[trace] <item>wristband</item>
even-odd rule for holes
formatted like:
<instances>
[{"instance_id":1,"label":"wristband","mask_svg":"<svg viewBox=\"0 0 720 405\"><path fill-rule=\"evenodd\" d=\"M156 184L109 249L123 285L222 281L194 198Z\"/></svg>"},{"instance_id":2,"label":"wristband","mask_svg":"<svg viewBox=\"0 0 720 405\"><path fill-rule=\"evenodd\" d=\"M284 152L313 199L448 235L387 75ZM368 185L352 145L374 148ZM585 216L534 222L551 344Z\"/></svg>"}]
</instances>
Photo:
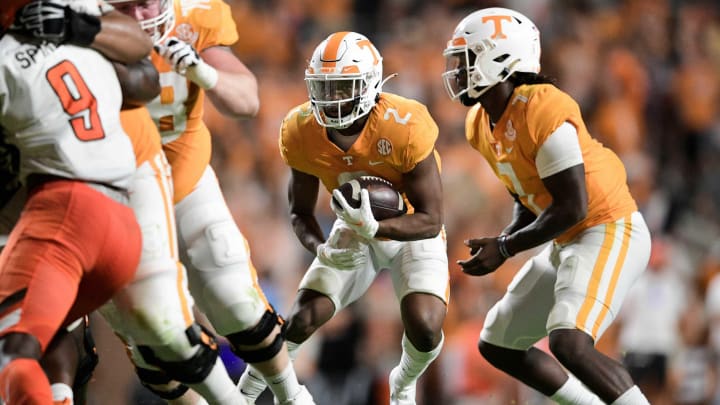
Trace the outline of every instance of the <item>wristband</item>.
<instances>
[{"instance_id":1,"label":"wristband","mask_svg":"<svg viewBox=\"0 0 720 405\"><path fill-rule=\"evenodd\" d=\"M506 259L513 256L509 251L507 248L506 239L507 239L507 235L501 235L497 238L498 248L498 249L501 255Z\"/></svg>"},{"instance_id":2,"label":"wristband","mask_svg":"<svg viewBox=\"0 0 720 405\"><path fill-rule=\"evenodd\" d=\"M218 73L216 69L210 65L201 60L195 65L188 67L186 71L186 77L197 85L205 90L210 90L216 86L218 79Z\"/></svg>"}]
</instances>

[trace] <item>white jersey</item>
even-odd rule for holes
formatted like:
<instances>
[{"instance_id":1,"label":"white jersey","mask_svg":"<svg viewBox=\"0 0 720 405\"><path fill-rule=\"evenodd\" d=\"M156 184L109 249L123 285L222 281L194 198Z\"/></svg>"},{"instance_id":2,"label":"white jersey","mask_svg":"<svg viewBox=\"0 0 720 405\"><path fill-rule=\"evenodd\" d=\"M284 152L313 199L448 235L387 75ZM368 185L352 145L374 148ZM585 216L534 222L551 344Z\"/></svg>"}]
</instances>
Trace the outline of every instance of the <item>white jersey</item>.
<instances>
[{"instance_id":1,"label":"white jersey","mask_svg":"<svg viewBox=\"0 0 720 405\"><path fill-rule=\"evenodd\" d=\"M6 130L8 142L16 145L20 151L20 176L23 181L31 173L46 174L104 184L125 189L137 165L131 142L121 126L119 114L122 101L122 92L113 67L102 55L90 49L64 45L58 46L47 43L20 42L13 34L6 34L0 41L0 125Z\"/></svg>"}]
</instances>

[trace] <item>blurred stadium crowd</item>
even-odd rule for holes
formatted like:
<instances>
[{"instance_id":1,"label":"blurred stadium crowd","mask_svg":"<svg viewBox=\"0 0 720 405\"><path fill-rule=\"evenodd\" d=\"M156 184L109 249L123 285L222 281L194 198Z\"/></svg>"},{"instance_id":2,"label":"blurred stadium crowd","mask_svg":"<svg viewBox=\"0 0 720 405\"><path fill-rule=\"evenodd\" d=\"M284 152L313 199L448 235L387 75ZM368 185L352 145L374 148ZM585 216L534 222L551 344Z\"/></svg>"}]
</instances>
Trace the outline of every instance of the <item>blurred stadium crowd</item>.
<instances>
[{"instance_id":1,"label":"blurred stadium crowd","mask_svg":"<svg viewBox=\"0 0 720 405\"><path fill-rule=\"evenodd\" d=\"M466 144L463 133L465 107L451 104L439 78L444 69L442 51L458 20L474 9L493 6L511 7L530 17L541 30L542 73L557 78L557 84L579 102L591 134L618 153L627 167L630 187L653 233L653 252L649 268L633 290L612 330L598 343L602 350L624 360L653 404L720 404L720 185L720 4L715 0L511 0L505 1L421 0L226 0L232 7L240 38L234 50L259 78L261 107L258 118L248 121L230 121L214 111L208 102L206 120L214 137L213 164L238 225L251 243L252 255L266 293L280 313L288 312L298 283L311 258L296 239L288 222L286 188L289 172L278 154L277 135L280 121L291 108L307 99L303 70L314 46L333 31L352 30L366 34L383 54L385 75L400 73L386 84L384 89L426 103L440 128L438 148L442 158L445 210L452 288L443 352L418 385L419 404L545 404L543 398L488 365L477 352L476 343L486 310L496 301L529 254L518 255L488 277L466 277L454 262L468 255L462 240L475 236L496 235L510 220L512 200L478 153ZM295 367L319 404L377 404L387 397L387 373L396 362L402 328L389 279L381 277L360 301L330 322L302 350ZM119 343L97 319L96 328L101 361L90 391L91 404L156 403L142 394ZM334 216L326 194L318 203L327 232ZM227 365L236 378L243 369L240 361L228 354Z\"/></svg>"}]
</instances>

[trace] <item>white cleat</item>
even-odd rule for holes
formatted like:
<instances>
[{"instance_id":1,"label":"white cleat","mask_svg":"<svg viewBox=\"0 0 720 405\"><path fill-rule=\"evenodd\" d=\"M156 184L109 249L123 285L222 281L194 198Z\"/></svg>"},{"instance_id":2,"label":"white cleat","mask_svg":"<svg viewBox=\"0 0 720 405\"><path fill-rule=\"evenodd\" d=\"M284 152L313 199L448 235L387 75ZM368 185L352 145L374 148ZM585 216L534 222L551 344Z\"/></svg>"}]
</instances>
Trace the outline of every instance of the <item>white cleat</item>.
<instances>
[{"instance_id":1,"label":"white cleat","mask_svg":"<svg viewBox=\"0 0 720 405\"><path fill-rule=\"evenodd\" d=\"M297 394L291 398L279 404L276 399L274 403L277 405L316 405L312 396L309 392L305 386L301 386L301 390Z\"/></svg>"},{"instance_id":2,"label":"white cleat","mask_svg":"<svg viewBox=\"0 0 720 405\"><path fill-rule=\"evenodd\" d=\"M390 405L416 405L416 384L414 383L401 389L399 389L395 383L395 377L399 371L399 367L395 367L390 373L389 379L390 395Z\"/></svg>"}]
</instances>

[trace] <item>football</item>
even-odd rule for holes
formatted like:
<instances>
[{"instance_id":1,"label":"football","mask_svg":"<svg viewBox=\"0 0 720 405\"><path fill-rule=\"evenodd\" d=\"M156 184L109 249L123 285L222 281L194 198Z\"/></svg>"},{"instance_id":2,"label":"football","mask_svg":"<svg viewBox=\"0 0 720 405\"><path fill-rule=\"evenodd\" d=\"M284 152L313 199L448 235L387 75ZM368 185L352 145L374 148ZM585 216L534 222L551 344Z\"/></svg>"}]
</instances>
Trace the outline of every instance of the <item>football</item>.
<instances>
[{"instance_id":1,"label":"football","mask_svg":"<svg viewBox=\"0 0 720 405\"><path fill-rule=\"evenodd\" d=\"M374 176L362 176L339 185L338 189L343 195L350 206L357 209L360 205L360 190L364 188L368 190L372 212L375 219L380 220L399 216L407 213L407 208L401 195L398 191L394 189L392 183L382 178Z\"/></svg>"}]
</instances>

